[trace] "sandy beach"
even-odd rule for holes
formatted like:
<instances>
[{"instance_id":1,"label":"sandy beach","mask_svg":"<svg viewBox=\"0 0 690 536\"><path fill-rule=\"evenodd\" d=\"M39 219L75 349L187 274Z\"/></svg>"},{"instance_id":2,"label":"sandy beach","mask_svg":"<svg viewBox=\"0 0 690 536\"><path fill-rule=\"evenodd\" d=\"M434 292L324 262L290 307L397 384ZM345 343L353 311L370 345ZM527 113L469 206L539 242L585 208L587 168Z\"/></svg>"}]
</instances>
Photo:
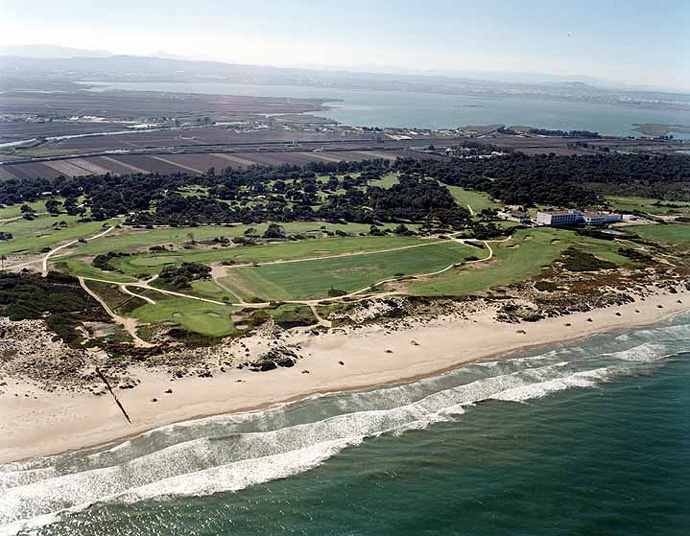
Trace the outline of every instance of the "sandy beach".
<instances>
[{"instance_id":1,"label":"sandy beach","mask_svg":"<svg viewBox=\"0 0 690 536\"><path fill-rule=\"evenodd\" d=\"M234 368L211 378L188 377L172 380L169 372L133 369L141 384L134 389L114 389L133 422L128 423L110 395L96 396L89 393L46 392L28 382L9 378L0 398L0 463L51 455L113 442L165 425L206 416L244 411L297 400L314 394L367 388L383 384L404 382L439 373L477 359L502 357L530 347L577 339L602 332L654 324L690 311L690 291L674 293L663 292L629 304L519 324L496 322L492 310L487 310L466 320L440 320L428 323L415 323L408 329L391 331L383 324L344 333L340 330L318 335L302 332L288 334L281 339L284 344L301 344L303 358L290 368L280 368L267 372L253 372ZM258 336L245 340L255 353L268 349L269 340Z\"/></svg>"}]
</instances>

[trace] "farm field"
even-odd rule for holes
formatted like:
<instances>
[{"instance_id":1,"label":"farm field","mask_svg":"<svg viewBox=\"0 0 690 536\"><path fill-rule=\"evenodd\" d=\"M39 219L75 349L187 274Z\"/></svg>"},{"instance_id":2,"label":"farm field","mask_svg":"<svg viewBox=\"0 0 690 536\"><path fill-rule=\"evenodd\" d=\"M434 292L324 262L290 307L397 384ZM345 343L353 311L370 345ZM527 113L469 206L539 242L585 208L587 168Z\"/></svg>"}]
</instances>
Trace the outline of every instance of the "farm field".
<instances>
[{"instance_id":1,"label":"farm field","mask_svg":"<svg viewBox=\"0 0 690 536\"><path fill-rule=\"evenodd\" d=\"M147 174L153 173L198 175L204 173L210 169L245 168L252 166L275 166L283 164L304 165L310 162L321 162L334 163L342 161L357 161L381 158L394 161L397 157L420 157L419 153L403 149L392 149L384 151L357 150L347 151L264 151L223 153L219 146L214 152L166 154L138 154L89 156L24 163L11 163L0 166L3 178L55 178L61 176L71 177L97 175L108 173L121 175L138 173ZM60 151L41 149L43 153L34 154L33 157L62 156ZM117 136L106 136L110 139ZM133 149L127 144L128 150Z\"/></svg>"},{"instance_id":2,"label":"farm field","mask_svg":"<svg viewBox=\"0 0 690 536\"><path fill-rule=\"evenodd\" d=\"M643 237L662 242L685 244L690 243L690 224L684 223L678 223L676 224L654 225L635 226L629 227L626 229Z\"/></svg>"},{"instance_id":3,"label":"farm field","mask_svg":"<svg viewBox=\"0 0 690 536\"><path fill-rule=\"evenodd\" d=\"M542 269L549 265L566 249L571 246L583 246L583 250L605 260L621 265L630 265L630 260L616 253L618 245L609 241L578 237L573 231L544 228L539 229L518 230L510 241L491 244L494 251L494 258L485 264L470 265L454 268L443 274L421 281L412 281L408 286L408 291L417 295L464 295L482 291L495 286L511 284L538 275Z\"/></svg>"},{"instance_id":4,"label":"farm field","mask_svg":"<svg viewBox=\"0 0 690 536\"><path fill-rule=\"evenodd\" d=\"M375 253L358 256L311 260L307 262L265 265L256 267L230 268L228 275L220 280L224 285L245 298L258 297L269 299L307 299L327 297L329 290L334 289L349 293L375 284L384 279L431 272L443 269L451 264L461 262L476 254L476 249L452 241L426 246L420 252L414 249Z\"/></svg>"}]
</instances>

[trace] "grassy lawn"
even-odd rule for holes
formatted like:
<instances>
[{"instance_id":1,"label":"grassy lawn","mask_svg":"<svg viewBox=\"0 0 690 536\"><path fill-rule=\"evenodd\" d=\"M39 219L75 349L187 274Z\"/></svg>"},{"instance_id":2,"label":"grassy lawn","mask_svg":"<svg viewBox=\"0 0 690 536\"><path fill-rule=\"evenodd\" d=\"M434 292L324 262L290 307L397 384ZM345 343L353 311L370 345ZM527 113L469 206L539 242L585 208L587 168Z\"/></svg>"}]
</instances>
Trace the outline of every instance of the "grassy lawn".
<instances>
[{"instance_id":1,"label":"grassy lawn","mask_svg":"<svg viewBox=\"0 0 690 536\"><path fill-rule=\"evenodd\" d=\"M399 182L399 173L389 173L378 180L372 181L371 184L372 186L376 186L387 189Z\"/></svg>"},{"instance_id":2,"label":"grassy lawn","mask_svg":"<svg viewBox=\"0 0 690 536\"><path fill-rule=\"evenodd\" d=\"M681 224L652 225L634 226L625 229L644 237L662 242L677 243L690 243L690 224Z\"/></svg>"},{"instance_id":3,"label":"grassy lawn","mask_svg":"<svg viewBox=\"0 0 690 536\"><path fill-rule=\"evenodd\" d=\"M267 299L296 299L326 297L330 288L350 292L355 291L399 274L408 275L430 272L442 269L455 262L461 262L468 257L476 254L476 250L454 242L448 242L412 249L330 259L323 259L294 263L268 265L232 269L229 276L221 281L244 297L256 296Z\"/></svg>"},{"instance_id":4,"label":"grassy lawn","mask_svg":"<svg viewBox=\"0 0 690 536\"><path fill-rule=\"evenodd\" d=\"M158 323L165 322L177 324L188 330L205 335L217 337L229 335L236 332L235 328L230 316L237 309L227 306L216 305L195 300L182 298L175 298L152 304L147 304L132 311L131 315L142 322L153 322Z\"/></svg>"},{"instance_id":5,"label":"grassy lawn","mask_svg":"<svg viewBox=\"0 0 690 536\"><path fill-rule=\"evenodd\" d=\"M448 189L458 204L465 208L469 205L475 213L479 213L482 210L488 208L499 208L500 204L492 201L487 193L464 189L460 187L444 184Z\"/></svg>"},{"instance_id":6,"label":"grassy lawn","mask_svg":"<svg viewBox=\"0 0 690 536\"><path fill-rule=\"evenodd\" d=\"M571 231L543 228L539 229L518 230L515 234L513 240L504 243L492 244L494 251L494 258L489 262L455 268L439 276L418 282L411 282L408 288L413 295L464 295L485 290L492 287L514 283L538 275L541 270L553 262L568 247L573 246L609 261L621 265L633 265L628 259L616 253L619 246L613 242L579 237Z\"/></svg>"},{"instance_id":7,"label":"grassy lawn","mask_svg":"<svg viewBox=\"0 0 690 536\"><path fill-rule=\"evenodd\" d=\"M22 214L20 209L23 204L14 204L16 205L11 205L0 208L0 219L7 219L19 216L23 215ZM31 203L25 203L30 207L37 213L45 212L46 210L44 201L38 201ZM60 201L62 199L57 199Z\"/></svg>"},{"instance_id":8,"label":"grassy lawn","mask_svg":"<svg viewBox=\"0 0 690 536\"><path fill-rule=\"evenodd\" d=\"M237 301L237 297L220 286L213 280L192 281L191 285L192 289L184 292L198 296L215 300L220 301L234 302Z\"/></svg>"},{"instance_id":9,"label":"grassy lawn","mask_svg":"<svg viewBox=\"0 0 690 536\"><path fill-rule=\"evenodd\" d=\"M22 252L37 252L46 247L52 247L60 243L82 238L87 238L102 231L104 224L111 225L115 224L118 220L103 221L79 222L76 216L61 215L57 217L40 216L31 221L22 219L0 225L0 231L12 233L12 240L0 242L0 254L8 254ZM59 222L65 222L67 226L61 227L52 226Z\"/></svg>"},{"instance_id":10,"label":"grassy lawn","mask_svg":"<svg viewBox=\"0 0 690 536\"><path fill-rule=\"evenodd\" d=\"M196 242L222 237L230 238L243 235L246 230L252 226L261 235L266 229L268 224L257 224L255 225L242 225L231 227L216 225L210 225L194 227L168 228L161 228L152 230L125 228L125 232L109 235L98 240L74 248L71 252L74 256L103 254L110 251L131 252L154 245L164 245L185 243L190 241L192 235ZM297 234L318 230L324 225L329 231L340 230L350 234L356 234L362 232L369 232L371 226L364 224L332 224L321 222L296 222L282 224L287 233ZM393 229L398 225L389 224L381 227ZM410 224L410 228L417 227Z\"/></svg>"},{"instance_id":11,"label":"grassy lawn","mask_svg":"<svg viewBox=\"0 0 690 536\"><path fill-rule=\"evenodd\" d=\"M233 261L239 263L262 262L314 257L391 248L429 242L414 237L394 236L367 236L365 237L347 237L306 240L295 242L277 243L259 246L250 246L213 249L193 250L178 252L144 254L131 257L122 257L112 261L113 266L127 273L140 274L157 274L163 266L185 262L198 262L207 263L221 261Z\"/></svg>"},{"instance_id":12,"label":"grassy lawn","mask_svg":"<svg viewBox=\"0 0 690 536\"><path fill-rule=\"evenodd\" d=\"M89 264L75 259L70 259L57 262L53 265L61 271L74 276L80 276L106 280L118 283L131 282L137 282L135 278L124 275L114 272L104 271Z\"/></svg>"},{"instance_id":13,"label":"grassy lawn","mask_svg":"<svg viewBox=\"0 0 690 536\"><path fill-rule=\"evenodd\" d=\"M605 198L611 203L613 210L623 212L630 212L637 211L646 212L653 215L682 214L686 214L690 213L690 202L672 201L661 201L651 198L608 196ZM653 206L658 202L661 206ZM681 208L678 208L668 205L674 205Z\"/></svg>"}]
</instances>

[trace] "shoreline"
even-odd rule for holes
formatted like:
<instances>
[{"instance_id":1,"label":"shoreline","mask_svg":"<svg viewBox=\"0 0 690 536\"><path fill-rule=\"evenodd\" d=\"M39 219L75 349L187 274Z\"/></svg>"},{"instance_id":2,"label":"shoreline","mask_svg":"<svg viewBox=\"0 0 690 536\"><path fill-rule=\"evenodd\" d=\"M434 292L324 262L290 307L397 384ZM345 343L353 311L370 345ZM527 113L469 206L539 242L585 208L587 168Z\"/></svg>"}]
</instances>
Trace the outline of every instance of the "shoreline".
<instances>
[{"instance_id":1,"label":"shoreline","mask_svg":"<svg viewBox=\"0 0 690 536\"><path fill-rule=\"evenodd\" d=\"M283 337L285 344L299 343L305 355L292 367L263 372L233 369L212 378L188 377L171 380L170 373L139 368L131 370L142 382L134 389L118 390L117 395L132 418L132 425L128 424L110 396L97 397L88 392L72 393L42 391L30 382L10 378L0 401L0 465L116 444L158 428L216 416L265 410L280 405L294 404L313 396L371 389L388 385L411 383L424 378L440 375L475 361L507 358L516 353L620 330L640 328L654 325L690 311L690 291L684 290L676 294L661 292L627 304L518 324L493 321L492 311L484 311L466 320L438 320L426 323L412 321L414 327L392 331L385 325L375 325L347 333L329 333L316 336L305 333L291 333ZM266 350L270 341L257 336L247 341L255 350Z\"/></svg>"}]
</instances>

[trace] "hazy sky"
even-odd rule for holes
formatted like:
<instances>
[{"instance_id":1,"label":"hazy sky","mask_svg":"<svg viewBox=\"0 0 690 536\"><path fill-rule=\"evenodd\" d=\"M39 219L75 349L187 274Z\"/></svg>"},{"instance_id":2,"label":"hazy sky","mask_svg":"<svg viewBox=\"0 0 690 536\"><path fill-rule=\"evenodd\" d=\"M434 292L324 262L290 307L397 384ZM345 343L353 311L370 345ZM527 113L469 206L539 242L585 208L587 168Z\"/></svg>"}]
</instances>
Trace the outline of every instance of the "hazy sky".
<instances>
[{"instance_id":1,"label":"hazy sky","mask_svg":"<svg viewBox=\"0 0 690 536\"><path fill-rule=\"evenodd\" d=\"M618 81L690 90L690 0L581 0L577 1L509 0L438 0L425 2L404 0L241 0L117 0L0 0L0 45L50 44L142 55L163 51L177 55L233 62L280 65L389 66L414 69L520 71L595 76Z\"/></svg>"}]
</instances>

